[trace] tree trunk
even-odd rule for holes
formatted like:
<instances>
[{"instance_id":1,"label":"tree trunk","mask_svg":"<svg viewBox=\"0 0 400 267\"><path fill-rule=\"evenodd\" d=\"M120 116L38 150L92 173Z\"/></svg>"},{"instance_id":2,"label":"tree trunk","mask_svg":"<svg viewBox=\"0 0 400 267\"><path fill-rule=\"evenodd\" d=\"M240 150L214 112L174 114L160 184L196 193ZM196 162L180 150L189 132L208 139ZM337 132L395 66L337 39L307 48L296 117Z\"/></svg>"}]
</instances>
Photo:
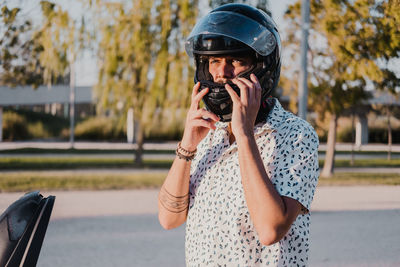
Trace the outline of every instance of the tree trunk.
<instances>
[{"instance_id":1,"label":"tree trunk","mask_svg":"<svg viewBox=\"0 0 400 267\"><path fill-rule=\"evenodd\" d=\"M2 124L3 118L3 108L4 107L0 106L0 142L4 141L3 140L3 122Z\"/></svg>"},{"instance_id":2,"label":"tree trunk","mask_svg":"<svg viewBox=\"0 0 400 267\"><path fill-rule=\"evenodd\" d=\"M354 166L354 152L355 136L355 115L353 111L352 113L351 132L352 139L351 140L351 154L350 165L353 166Z\"/></svg>"},{"instance_id":3,"label":"tree trunk","mask_svg":"<svg viewBox=\"0 0 400 267\"><path fill-rule=\"evenodd\" d=\"M389 105L387 105L387 113L388 129L388 152L387 159L390 160L391 160L392 141L392 131L390 118L391 116Z\"/></svg>"},{"instance_id":4,"label":"tree trunk","mask_svg":"<svg viewBox=\"0 0 400 267\"><path fill-rule=\"evenodd\" d=\"M141 123L139 121L137 124L137 138L136 136L137 148L135 154L135 159L134 164L139 167L143 166L143 153L144 135L144 131Z\"/></svg>"},{"instance_id":5,"label":"tree trunk","mask_svg":"<svg viewBox=\"0 0 400 267\"><path fill-rule=\"evenodd\" d=\"M335 149L336 137L337 121L338 119L336 115L332 114L329 125L328 138L327 143L327 147L324 164L323 169L321 173L321 176L327 178L332 176L333 175L334 167Z\"/></svg>"}]
</instances>

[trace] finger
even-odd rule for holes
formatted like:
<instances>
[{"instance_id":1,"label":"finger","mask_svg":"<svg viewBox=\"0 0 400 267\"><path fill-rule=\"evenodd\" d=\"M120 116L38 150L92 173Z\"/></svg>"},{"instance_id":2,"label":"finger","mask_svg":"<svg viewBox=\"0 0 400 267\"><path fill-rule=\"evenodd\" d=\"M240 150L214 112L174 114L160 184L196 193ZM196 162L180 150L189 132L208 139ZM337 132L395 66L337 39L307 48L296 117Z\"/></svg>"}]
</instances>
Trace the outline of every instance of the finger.
<instances>
[{"instance_id":1,"label":"finger","mask_svg":"<svg viewBox=\"0 0 400 267\"><path fill-rule=\"evenodd\" d=\"M191 104L190 109L192 109L196 108L194 104L194 100L196 95L197 95L200 88L200 82L197 82L193 87L191 99Z\"/></svg>"},{"instance_id":2,"label":"finger","mask_svg":"<svg viewBox=\"0 0 400 267\"><path fill-rule=\"evenodd\" d=\"M197 96L196 94L192 100L192 103L191 108L197 110L199 108L199 104L202 98L208 93L209 89L210 88L205 88L199 92L198 92Z\"/></svg>"},{"instance_id":3,"label":"finger","mask_svg":"<svg viewBox=\"0 0 400 267\"><path fill-rule=\"evenodd\" d=\"M229 84L225 84L225 88L229 94L231 98L233 103L240 102L240 98L237 94Z\"/></svg>"},{"instance_id":4,"label":"finger","mask_svg":"<svg viewBox=\"0 0 400 267\"><path fill-rule=\"evenodd\" d=\"M254 82L242 77L239 78L239 80L245 84L248 88L248 99L249 103L250 103L256 99L256 84Z\"/></svg>"},{"instance_id":5,"label":"finger","mask_svg":"<svg viewBox=\"0 0 400 267\"><path fill-rule=\"evenodd\" d=\"M197 82L194 86L192 92L192 100L198 93L198 91L200 87L200 82Z\"/></svg>"},{"instance_id":6,"label":"finger","mask_svg":"<svg viewBox=\"0 0 400 267\"><path fill-rule=\"evenodd\" d=\"M197 102L197 108L198 106L198 105L204 96L209 92L209 88L205 88L202 90L195 96L194 101Z\"/></svg>"},{"instance_id":7,"label":"finger","mask_svg":"<svg viewBox=\"0 0 400 267\"><path fill-rule=\"evenodd\" d=\"M196 116L202 118L206 120L210 119L216 122L220 120L220 118L215 114L209 111L204 109L200 109L199 111L198 109L198 113L197 115L199 116Z\"/></svg>"},{"instance_id":8,"label":"finger","mask_svg":"<svg viewBox=\"0 0 400 267\"><path fill-rule=\"evenodd\" d=\"M248 103L249 95L249 89L246 83L245 83L241 80L235 78L231 81L238 86L240 90L240 99L242 103Z\"/></svg>"},{"instance_id":9,"label":"finger","mask_svg":"<svg viewBox=\"0 0 400 267\"><path fill-rule=\"evenodd\" d=\"M193 121L193 125L199 127L203 127L208 128L214 130L216 129L215 122L209 121L202 119L198 119Z\"/></svg>"},{"instance_id":10,"label":"finger","mask_svg":"<svg viewBox=\"0 0 400 267\"><path fill-rule=\"evenodd\" d=\"M256 75L252 74L250 76L251 81L255 84L255 88L256 90L255 89L256 94L255 94L257 102L258 101L260 101L262 92L262 88Z\"/></svg>"},{"instance_id":11,"label":"finger","mask_svg":"<svg viewBox=\"0 0 400 267\"><path fill-rule=\"evenodd\" d=\"M254 88L255 87L254 82L251 81L247 79L242 77L238 77L237 79L245 84L250 88Z\"/></svg>"}]
</instances>

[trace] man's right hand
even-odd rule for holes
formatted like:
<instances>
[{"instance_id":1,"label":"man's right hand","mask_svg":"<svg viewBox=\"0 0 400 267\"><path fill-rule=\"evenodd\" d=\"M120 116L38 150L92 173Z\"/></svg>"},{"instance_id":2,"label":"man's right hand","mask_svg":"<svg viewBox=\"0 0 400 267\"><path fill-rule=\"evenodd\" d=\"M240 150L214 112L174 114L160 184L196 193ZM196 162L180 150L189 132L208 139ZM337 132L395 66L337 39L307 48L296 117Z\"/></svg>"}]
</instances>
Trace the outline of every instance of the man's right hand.
<instances>
[{"instance_id":1,"label":"man's right hand","mask_svg":"<svg viewBox=\"0 0 400 267\"><path fill-rule=\"evenodd\" d=\"M181 144L183 148L190 151L194 151L197 147L200 142L207 134L210 129L216 130L215 124L219 119L219 117L213 113L208 111L203 108L199 108L199 104L202 98L208 93L209 89L207 87L199 92L200 86L200 82L197 82L193 88L191 100L191 105L187 114L184 132Z\"/></svg>"}]
</instances>

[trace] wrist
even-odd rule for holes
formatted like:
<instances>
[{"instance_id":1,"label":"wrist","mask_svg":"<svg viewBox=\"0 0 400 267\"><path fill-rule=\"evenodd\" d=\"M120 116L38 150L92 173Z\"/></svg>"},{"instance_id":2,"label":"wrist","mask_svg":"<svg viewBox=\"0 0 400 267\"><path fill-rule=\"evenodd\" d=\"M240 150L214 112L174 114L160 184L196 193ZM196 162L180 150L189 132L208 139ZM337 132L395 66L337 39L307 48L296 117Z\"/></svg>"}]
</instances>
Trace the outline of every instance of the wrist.
<instances>
[{"instance_id":1,"label":"wrist","mask_svg":"<svg viewBox=\"0 0 400 267\"><path fill-rule=\"evenodd\" d=\"M194 159L197 149L192 150L188 150L184 148L181 146L181 142L179 142L177 146L176 152L176 156L180 159L182 159L188 162Z\"/></svg>"},{"instance_id":2,"label":"wrist","mask_svg":"<svg viewBox=\"0 0 400 267\"><path fill-rule=\"evenodd\" d=\"M254 138L254 132L253 128L249 129L244 129L238 130L234 132L233 133L235 137L235 139L239 140L240 139L245 139Z\"/></svg>"},{"instance_id":3,"label":"wrist","mask_svg":"<svg viewBox=\"0 0 400 267\"><path fill-rule=\"evenodd\" d=\"M242 131L244 132L240 132L235 134L234 133L237 144L246 142L246 143L253 140L255 141L254 132L252 131Z\"/></svg>"},{"instance_id":4,"label":"wrist","mask_svg":"<svg viewBox=\"0 0 400 267\"><path fill-rule=\"evenodd\" d=\"M184 150L191 151L195 151L197 148L197 146L193 144L191 143L193 142L188 141L187 142L185 138L184 137L180 143L180 147L184 149Z\"/></svg>"}]
</instances>

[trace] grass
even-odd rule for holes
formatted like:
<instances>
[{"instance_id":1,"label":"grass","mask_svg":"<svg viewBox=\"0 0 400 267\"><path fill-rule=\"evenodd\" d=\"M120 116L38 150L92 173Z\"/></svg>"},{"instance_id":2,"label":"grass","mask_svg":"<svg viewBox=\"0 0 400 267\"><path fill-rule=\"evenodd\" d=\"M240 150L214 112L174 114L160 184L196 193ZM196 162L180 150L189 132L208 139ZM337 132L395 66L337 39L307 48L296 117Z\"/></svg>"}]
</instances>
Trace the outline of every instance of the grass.
<instances>
[{"instance_id":1,"label":"grass","mask_svg":"<svg viewBox=\"0 0 400 267\"><path fill-rule=\"evenodd\" d=\"M400 159L393 159L389 161L390 160L384 159L356 159L354 160L354 164L355 165L351 166L350 161L351 160L335 160L335 167L395 167L400 167ZM324 163L324 161L320 159L320 166L322 167Z\"/></svg>"},{"instance_id":2,"label":"grass","mask_svg":"<svg viewBox=\"0 0 400 267\"><path fill-rule=\"evenodd\" d=\"M22 157L0 158L0 170L18 170L15 172L0 172L0 192L40 190L91 190L124 189L150 188L159 187L167 174L157 172L153 174L144 172L138 173L114 173L104 174L100 172L91 173L69 172L58 172L53 170L101 169L131 169L135 167L131 159L115 158L65 157L56 157L52 158L46 157ZM400 174L391 173L389 174L365 173L335 173L332 178L319 178L319 186L342 185L400 185ZM390 161L383 159L356 159L354 165L350 166L350 160L336 160L335 167L400 167L400 159L394 159ZM140 169L158 169L162 168L166 169L170 168L172 160L144 160L144 165ZM320 161L321 167L324 161ZM24 172L17 172L24 170Z\"/></svg>"},{"instance_id":3,"label":"grass","mask_svg":"<svg viewBox=\"0 0 400 267\"><path fill-rule=\"evenodd\" d=\"M319 186L343 185L350 185L400 185L400 174L392 173L379 174L375 173L335 173L332 178L319 178Z\"/></svg>"},{"instance_id":4,"label":"grass","mask_svg":"<svg viewBox=\"0 0 400 267\"><path fill-rule=\"evenodd\" d=\"M39 190L99 190L122 189L129 189L152 188L161 186L162 183L166 176L166 173L144 174L77 174L59 173L25 172L23 173L16 173L8 174L4 173L0 174L0 192L13 192Z\"/></svg>"},{"instance_id":5,"label":"grass","mask_svg":"<svg viewBox=\"0 0 400 267\"><path fill-rule=\"evenodd\" d=\"M130 189L155 188L160 187L167 173L159 173L113 174L82 174L68 173L46 172L24 172L22 173L0 173L0 192L10 192L40 190L99 190ZM342 185L346 186L357 185L400 185L400 174L382 174L360 173L337 173L331 178L320 178L318 186L323 186Z\"/></svg>"},{"instance_id":6,"label":"grass","mask_svg":"<svg viewBox=\"0 0 400 267\"><path fill-rule=\"evenodd\" d=\"M135 167L132 159L110 158L99 158L77 157L66 158L56 157L52 158L44 157L46 158L34 157L15 157L10 158L0 158L0 170L53 170L57 169L61 170L66 169L70 170L73 169L108 168L118 169L123 168L131 168ZM172 165L172 160L144 160L144 164L141 168L168 168Z\"/></svg>"}]
</instances>

